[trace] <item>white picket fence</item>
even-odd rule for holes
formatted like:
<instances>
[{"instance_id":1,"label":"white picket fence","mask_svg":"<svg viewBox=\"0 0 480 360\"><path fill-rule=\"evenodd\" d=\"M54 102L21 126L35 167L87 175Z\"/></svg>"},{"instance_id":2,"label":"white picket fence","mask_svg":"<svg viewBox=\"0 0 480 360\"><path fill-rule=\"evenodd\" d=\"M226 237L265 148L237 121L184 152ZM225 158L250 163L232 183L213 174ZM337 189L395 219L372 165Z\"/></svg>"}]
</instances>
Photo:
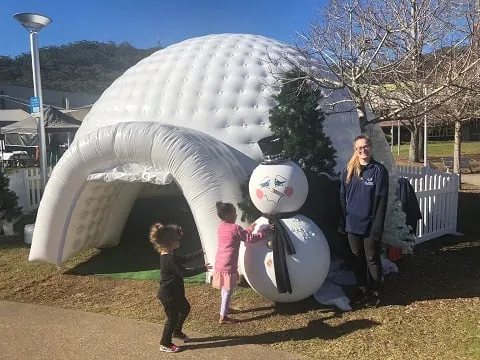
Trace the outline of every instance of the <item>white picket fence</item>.
<instances>
[{"instance_id":1,"label":"white picket fence","mask_svg":"<svg viewBox=\"0 0 480 360\"><path fill-rule=\"evenodd\" d=\"M20 207L21 205L25 214L39 207L41 196L41 177L39 168L26 168L24 169L19 169L9 175L9 188L17 194ZM51 167L47 173L51 174Z\"/></svg>"},{"instance_id":2,"label":"white picket fence","mask_svg":"<svg viewBox=\"0 0 480 360\"><path fill-rule=\"evenodd\" d=\"M449 173L439 172L427 167L418 167L397 165L396 169L400 177L407 178L414 189L417 197L422 215L422 219L418 220L416 244L447 234L453 234L457 233L457 220L458 198L459 180L458 175Z\"/></svg>"},{"instance_id":3,"label":"white picket fence","mask_svg":"<svg viewBox=\"0 0 480 360\"><path fill-rule=\"evenodd\" d=\"M457 233L457 221L458 191L459 187L457 175L448 173L438 172L429 168L398 165L396 168L399 176L408 179L414 188L421 209L422 217L417 226L417 238L416 243L420 243L447 234ZM20 205L23 207L24 212L28 212L38 207L40 201L41 195L40 172L38 168L30 168L28 169L22 169L10 175L10 189L14 191L18 196Z\"/></svg>"}]
</instances>

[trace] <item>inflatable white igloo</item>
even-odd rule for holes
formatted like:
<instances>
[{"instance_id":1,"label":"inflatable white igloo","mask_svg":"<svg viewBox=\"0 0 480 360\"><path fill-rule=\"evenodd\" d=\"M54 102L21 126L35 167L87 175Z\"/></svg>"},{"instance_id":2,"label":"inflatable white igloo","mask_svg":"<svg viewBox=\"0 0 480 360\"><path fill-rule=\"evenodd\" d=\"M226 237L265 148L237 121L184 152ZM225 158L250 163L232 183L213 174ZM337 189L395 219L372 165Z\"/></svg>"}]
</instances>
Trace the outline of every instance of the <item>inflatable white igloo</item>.
<instances>
[{"instance_id":1,"label":"inflatable white igloo","mask_svg":"<svg viewBox=\"0 0 480 360\"><path fill-rule=\"evenodd\" d=\"M34 231L29 260L59 264L81 250L94 247L107 247L117 245L127 218L136 199L147 194L160 197L168 193L183 194L193 215L207 260L213 264L215 257L218 219L215 209L215 202L220 200L237 204L241 199L240 185L246 182L249 174L263 157L256 141L271 134L269 127L269 111L274 104L271 95L278 91L277 76L287 69L291 61L301 63L302 56L288 45L262 36L239 34L219 34L190 39L158 51L129 69L104 92L83 122L71 146L54 169L40 204ZM360 133L356 113L343 112L328 117L324 125L325 132L330 136L337 151L338 171L351 155L352 139ZM341 99L346 97L345 93L337 92L333 96Z\"/></svg>"}]
</instances>

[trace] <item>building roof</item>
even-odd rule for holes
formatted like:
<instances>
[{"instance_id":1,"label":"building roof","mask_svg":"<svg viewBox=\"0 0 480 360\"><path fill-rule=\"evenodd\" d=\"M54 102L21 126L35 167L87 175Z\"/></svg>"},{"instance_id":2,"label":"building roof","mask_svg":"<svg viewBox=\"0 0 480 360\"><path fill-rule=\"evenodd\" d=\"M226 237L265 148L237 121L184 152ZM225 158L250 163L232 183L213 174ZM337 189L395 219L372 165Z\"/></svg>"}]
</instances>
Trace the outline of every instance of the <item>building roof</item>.
<instances>
[{"instance_id":1,"label":"building roof","mask_svg":"<svg viewBox=\"0 0 480 360\"><path fill-rule=\"evenodd\" d=\"M53 107L49 106L44 110L44 116L45 130L53 132L66 132L74 130L81 126L81 121L61 112ZM4 127L1 130L2 133L8 133L35 134L37 131L36 119L28 115L26 118Z\"/></svg>"},{"instance_id":2,"label":"building roof","mask_svg":"<svg viewBox=\"0 0 480 360\"><path fill-rule=\"evenodd\" d=\"M44 114L45 128L53 130L54 129L59 129L57 130L64 129L66 130L71 129L76 129L80 126L82 122L71 116L62 112L51 106L49 106L45 109Z\"/></svg>"},{"instance_id":3,"label":"building roof","mask_svg":"<svg viewBox=\"0 0 480 360\"><path fill-rule=\"evenodd\" d=\"M379 123L379 124L381 127L385 127L398 126L399 123L401 127L402 126L404 125L401 120L400 123L397 121L384 121Z\"/></svg>"},{"instance_id":4,"label":"building roof","mask_svg":"<svg viewBox=\"0 0 480 360\"><path fill-rule=\"evenodd\" d=\"M9 109L5 110L0 110L0 122L16 122L24 120L30 117L31 118L30 114L23 110L19 109Z\"/></svg>"},{"instance_id":5,"label":"building roof","mask_svg":"<svg viewBox=\"0 0 480 360\"><path fill-rule=\"evenodd\" d=\"M92 105L88 105L90 106L85 106L80 108L72 109L60 109L61 112L70 116L78 120L82 121L89 112L91 109Z\"/></svg>"}]
</instances>

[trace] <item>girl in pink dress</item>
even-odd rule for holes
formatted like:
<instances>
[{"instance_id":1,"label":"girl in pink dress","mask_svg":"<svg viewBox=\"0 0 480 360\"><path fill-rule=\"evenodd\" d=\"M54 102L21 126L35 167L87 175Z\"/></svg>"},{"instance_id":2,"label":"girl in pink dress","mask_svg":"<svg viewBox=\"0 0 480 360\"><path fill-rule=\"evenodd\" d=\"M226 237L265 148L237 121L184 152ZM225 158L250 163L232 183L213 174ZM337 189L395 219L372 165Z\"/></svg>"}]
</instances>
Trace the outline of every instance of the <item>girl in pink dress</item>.
<instances>
[{"instance_id":1,"label":"girl in pink dress","mask_svg":"<svg viewBox=\"0 0 480 360\"><path fill-rule=\"evenodd\" d=\"M222 221L218 228L218 245L215 262L212 285L216 288L221 289L221 300L220 317L219 322L220 324L237 322L236 320L228 316L229 312L229 303L235 287L239 280L238 263L240 241L253 242L263 239L273 229L273 225L264 229L256 234L252 233L255 227L255 223L244 229L239 225L235 224L237 216L235 207L230 203L216 202L217 214Z\"/></svg>"}]
</instances>

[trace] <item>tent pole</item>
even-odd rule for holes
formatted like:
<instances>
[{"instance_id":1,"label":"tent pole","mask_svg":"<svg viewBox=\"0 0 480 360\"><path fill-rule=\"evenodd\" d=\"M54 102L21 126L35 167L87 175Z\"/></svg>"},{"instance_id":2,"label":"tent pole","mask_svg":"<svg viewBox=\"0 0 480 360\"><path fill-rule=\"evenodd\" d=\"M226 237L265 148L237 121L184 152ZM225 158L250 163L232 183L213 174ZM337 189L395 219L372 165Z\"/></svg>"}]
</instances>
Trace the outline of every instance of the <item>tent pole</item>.
<instances>
[{"instance_id":1,"label":"tent pole","mask_svg":"<svg viewBox=\"0 0 480 360\"><path fill-rule=\"evenodd\" d=\"M0 139L0 147L1 159L1 163L0 165L3 170L4 159L3 156L4 150L3 152L4 144L5 143L7 142L3 140L2 141L0 137ZM6 137L6 134L4 134L4 137Z\"/></svg>"}]
</instances>

